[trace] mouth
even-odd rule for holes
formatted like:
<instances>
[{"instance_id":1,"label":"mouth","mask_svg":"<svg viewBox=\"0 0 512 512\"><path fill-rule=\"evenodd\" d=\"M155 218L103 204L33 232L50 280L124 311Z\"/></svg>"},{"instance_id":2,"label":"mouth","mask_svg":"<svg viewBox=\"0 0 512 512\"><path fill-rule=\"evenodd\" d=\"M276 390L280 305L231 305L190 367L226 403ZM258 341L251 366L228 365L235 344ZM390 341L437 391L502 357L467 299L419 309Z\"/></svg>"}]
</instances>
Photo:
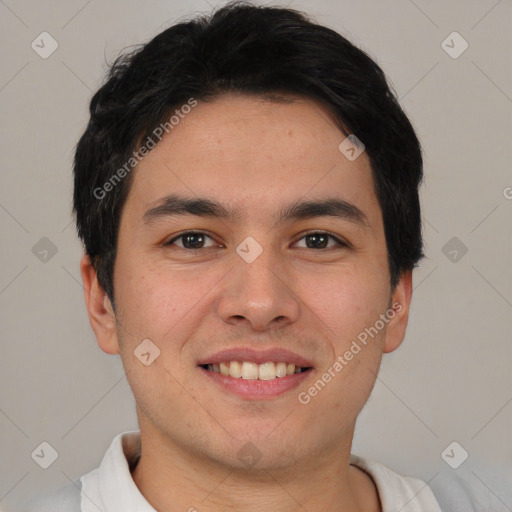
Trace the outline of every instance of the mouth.
<instances>
[{"instance_id":1,"label":"mouth","mask_svg":"<svg viewBox=\"0 0 512 512\"><path fill-rule=\"evenodd\" d=\"M223 361L218 363L198 365L208 371L218 373L222 375L237 379L256 380L266 381L289 376L296 374L307 372L312 367L305 367L297 366L293 363L285 362L282 361L278 362L269 361L261 364L249 361Z\"/></svg>"},{"instance_id":2,"label":"mouth","mask_svg":"<svg viewBox=\"0 0 512 512\"><path fill-rule=\"evenodd\" d=\"M221 389L237 395L248 400L274 398L296 387L308 377L314 370L311 362L295 353L282 349L260 351L244 348L225 350L217 353L199 362L198 367L202 374L221 387Z\"/></svg>"}]
</instances>

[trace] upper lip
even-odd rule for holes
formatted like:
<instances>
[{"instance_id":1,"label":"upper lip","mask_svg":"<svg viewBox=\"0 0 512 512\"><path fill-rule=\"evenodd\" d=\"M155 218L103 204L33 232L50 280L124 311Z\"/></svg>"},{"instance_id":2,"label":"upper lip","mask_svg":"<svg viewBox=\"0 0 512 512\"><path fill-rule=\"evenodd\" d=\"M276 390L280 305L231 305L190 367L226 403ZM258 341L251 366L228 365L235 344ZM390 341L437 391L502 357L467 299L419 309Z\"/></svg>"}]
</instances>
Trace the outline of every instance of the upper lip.
<instances>
[{"instance_id":1,"label":"upper lip","mask_svg":"<svg viewBox=\"0 0 512 512\"><path fill-rule=\"evenodd\" d=\"M247 347L234 348L222 350L204 358L199 361L197 365L212 364L230 361L237 361L241 362L245 361L260 364L268 362L281 362L292 363L296 366L305 367L312 367L312 362L298 354L282 348L274 348L263 350L257 350Z\"/></svg>"}]
</instances>

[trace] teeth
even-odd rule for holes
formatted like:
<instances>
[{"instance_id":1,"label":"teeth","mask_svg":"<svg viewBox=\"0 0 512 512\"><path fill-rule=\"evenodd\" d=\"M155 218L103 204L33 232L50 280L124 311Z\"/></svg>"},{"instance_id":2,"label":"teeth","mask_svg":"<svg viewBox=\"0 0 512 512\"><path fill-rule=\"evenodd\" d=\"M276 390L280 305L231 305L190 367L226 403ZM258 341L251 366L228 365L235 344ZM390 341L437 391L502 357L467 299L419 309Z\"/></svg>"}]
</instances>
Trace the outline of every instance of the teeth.
<instances>
[{"instance_id":1,"label":"teeth","mask_svg":"<svg viewBox=\"0 0 512 512\"><path fill-rule=\"evenodd\" d=\"M232 377L237 378L241 378L242 376L242 366L239 362L235 361L226 364L229 364L229 375Z\"/></svg>"},{"instance_id":2,"label":"teeth","mask_svg":"<svg viewBox=\"0 0 512 512\"><path fill-rule=\"evenodd\" d=\"M221 362L220 365L220 372L222 375L229 376L230 374L230 367L229 363Z\"/></svg>"},{"instance_id":3,"label":"teeth","mask_svg":"<svg viewBox=\"0 0 512 512\"><path fill-rule=\"evenodd\" d=\"M269 363L260 364L259 367L259 379L262 380L271 380L275 378L276 378L276 368L274 363L272 362L267 362Z\"/></svg>"},{"instance_id":4,"label":"teeth","mask_svg":"<svg viewBox=\"0 0 512 512\"><path fill-rule=\"evenodd\" d=\"M287 374L287 364L283 362L279 362L276 366L276 376L281 378L286 376Z\"/></svg>"},{"instance_id":5,"label":"teeth","mask_svg":"<svg viewBox=\"0 0 512 512\"><path fill-rule=\"evenodd\" d=\"M241 375L243 379L258 379L259 374L258 369L258 365L255 363L247 362L243 362L242 364L242 368Z\"/></svg>"},{"instance_id":6,"label":"teeth","mask_svg":"<svg viewBox=\"0 0 512 512\"><path fill-rule=\"evenodd\" d=\"M281 378L302 372L303 368L292 363L278 362L268 362L261 364L246 361L242 362L234 361L209 364L207 365L207 369L221 374L225 376L229 376L235 378L241 378L251 380L272 380L276 378Z\"/></svg>"}]
</instances>

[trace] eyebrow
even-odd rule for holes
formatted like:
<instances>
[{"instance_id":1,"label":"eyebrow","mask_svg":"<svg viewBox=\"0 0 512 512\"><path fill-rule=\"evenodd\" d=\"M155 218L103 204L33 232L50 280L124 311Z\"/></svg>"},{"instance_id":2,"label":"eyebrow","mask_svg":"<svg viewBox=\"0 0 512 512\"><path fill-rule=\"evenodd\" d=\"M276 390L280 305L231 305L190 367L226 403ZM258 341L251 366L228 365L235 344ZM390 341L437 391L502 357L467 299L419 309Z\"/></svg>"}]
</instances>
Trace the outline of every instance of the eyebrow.
<instances>
[{"instance_id":1,"label":"eyebrow","mask_svg":"<svg viewBox=\"0 0 512 512\"><path fill-rule=\"evenodd\" d=\"M185 215L191 215L204 217L219 218L233 221L240 220L243 212L237 208L229 208L212 199L197 197L186 197L175 194L171 194L156 201L156 206L149 209L143 214L143 224L150 224L161 218ZM350 221L365 227L369 227L369 222L363 211L353 204L338 198L326 198L326 199L302 201L295 201L282 208L277 215L278 222L282 223L292 220L301 220L324 216L334 217Z\"/></svg>"}]
</instances>

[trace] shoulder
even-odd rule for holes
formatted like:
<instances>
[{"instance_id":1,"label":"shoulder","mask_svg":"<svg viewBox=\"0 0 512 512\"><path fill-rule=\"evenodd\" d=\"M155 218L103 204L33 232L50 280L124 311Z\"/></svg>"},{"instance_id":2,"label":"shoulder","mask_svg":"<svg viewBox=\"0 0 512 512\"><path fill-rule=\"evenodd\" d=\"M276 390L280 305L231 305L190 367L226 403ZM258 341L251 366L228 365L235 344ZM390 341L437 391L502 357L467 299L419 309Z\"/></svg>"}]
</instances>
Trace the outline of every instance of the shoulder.
<instances>
[{"instance_id":1,"label":"shoulder","mask_svg":"<svg viewBox=\"0 0 512 512\"><path fill-rule=\"evenodd\" d=\"M510 510L506 504L512 502L512 491L508 486L509 492L496 492L492 490L488 483L483 481L474 473L467 470L463 471L444 470L433 479L431 486L434 493L444 512L485 512L503 510Z\"/></svg>"},{"instance_id":2,"label":"shoulder","mask_svg":"<svg viewBox=\"0 0 512 512\"><path fill-rule=\"evenodd\" d=\"M352 464L367 472L372 478L377 488L383 512L394 511L398 508L403 512L442 512L440 506L428 484L420 479L413 477L404 476L396 472L379 462L352 454L350 461Z\"/></svg>"},{"instance_id":3,"label":"shoulder","mask_svg":"<svg viewBox=\"0 0 512 512\"><path fill-rule=\"evenodd\" d=\"M446 512L476 512L474 496L472 496L471 490L465 481L459 476L451 472L442 472L433 479L431 486L440 504Z\"/></svg>"},{"instance_id":4,"label":"shoulder","mask_svg":"<svg viewBox=\"0 0 512 512\"><path fill-rule=\"evenodd\" d=\"M20 512L81 512L81 481L79 479L53 492L38 496L25 503Z\"/></svg>"}]
</instances>

